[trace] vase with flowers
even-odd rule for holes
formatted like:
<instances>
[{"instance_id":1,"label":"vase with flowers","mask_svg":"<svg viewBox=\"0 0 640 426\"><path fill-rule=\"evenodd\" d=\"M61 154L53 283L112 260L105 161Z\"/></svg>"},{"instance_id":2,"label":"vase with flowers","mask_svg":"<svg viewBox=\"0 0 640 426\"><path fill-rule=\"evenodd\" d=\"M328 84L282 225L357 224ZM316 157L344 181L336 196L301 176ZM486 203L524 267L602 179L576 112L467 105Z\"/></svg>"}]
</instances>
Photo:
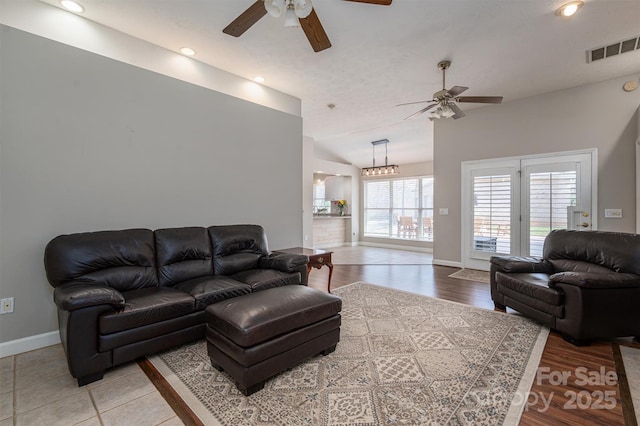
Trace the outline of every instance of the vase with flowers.
<instances>
[{"instance_id":1,"label":"vase with flowers","mask_svg":"<svg viewBox=\"0 0 640 426\"><path fill-rule=\"evenodd\" d=\"M347 205L347 201L343 199L337 201L337 206L339 210L339 216L344 216L344 212Z\"/></svg>"}]
</instances>

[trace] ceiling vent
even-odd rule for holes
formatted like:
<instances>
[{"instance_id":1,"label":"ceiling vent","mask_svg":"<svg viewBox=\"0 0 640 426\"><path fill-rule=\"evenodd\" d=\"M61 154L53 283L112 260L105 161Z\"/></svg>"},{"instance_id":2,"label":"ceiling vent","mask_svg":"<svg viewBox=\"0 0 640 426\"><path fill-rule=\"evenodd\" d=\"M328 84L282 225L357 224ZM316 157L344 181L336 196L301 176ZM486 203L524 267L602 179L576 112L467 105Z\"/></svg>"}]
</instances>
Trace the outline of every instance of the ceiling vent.
<instances>
[{"instance_id":1,"label":"ceiling vent","mask_svg":"<svg viewBox=\"0 0 640 426\"><path fill-rule=\"evenodd\" d=\"M635 36L635 37L595 48L587 51L587 61L588 63L607 58L624 53L640 49L640 36Z\"/></svg>"}]
</instances>

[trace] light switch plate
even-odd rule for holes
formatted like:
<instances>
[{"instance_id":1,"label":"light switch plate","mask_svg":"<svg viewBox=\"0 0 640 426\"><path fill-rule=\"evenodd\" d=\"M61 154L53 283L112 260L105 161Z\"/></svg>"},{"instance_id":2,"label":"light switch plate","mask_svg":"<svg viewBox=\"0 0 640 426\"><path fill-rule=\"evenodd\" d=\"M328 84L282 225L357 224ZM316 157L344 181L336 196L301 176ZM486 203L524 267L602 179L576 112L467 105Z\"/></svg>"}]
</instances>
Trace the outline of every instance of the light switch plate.
<instances>
[{"instance_id":1,"label":"light switch plate","mask_svg":"<svg viewBox=\"0 0 640 426\"><path fill-rule=\"evenodd\" d=\"M622 218L622 209L606 209L605 208L604 213L605 218Z\"/></svg>"},{"instance_id":2,"label":"light switch plate","mask_svg":"<svg viewBox=\"0 0 640 426\"><path fill-rule=\"evenodd\" d=\"M448 215L449 213L448 208L439 208L439 214L442 215Z\"/></svg>"}]
</instances>

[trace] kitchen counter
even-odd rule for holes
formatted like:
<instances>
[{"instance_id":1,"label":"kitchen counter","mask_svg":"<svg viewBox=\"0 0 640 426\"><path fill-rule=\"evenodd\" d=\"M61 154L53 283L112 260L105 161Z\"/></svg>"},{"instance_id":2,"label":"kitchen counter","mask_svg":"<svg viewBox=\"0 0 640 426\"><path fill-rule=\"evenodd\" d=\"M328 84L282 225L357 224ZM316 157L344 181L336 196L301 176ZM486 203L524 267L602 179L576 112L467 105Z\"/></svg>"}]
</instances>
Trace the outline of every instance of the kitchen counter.
<instances>
[{"instance_id":1,"label":"kitchen counter","mask_svg":"<svg viewBox=\"0 0 640 426\"><path fill-rule=\"evenodd\" d=\"M314 215L313 226L313 241L314 247L333 246L341 245L346 241L347 229L351 230L351 222L343 219L351 219L351 216L340 216L336 214L323 214L319 215Z\"/></svg>"}]
</instances>

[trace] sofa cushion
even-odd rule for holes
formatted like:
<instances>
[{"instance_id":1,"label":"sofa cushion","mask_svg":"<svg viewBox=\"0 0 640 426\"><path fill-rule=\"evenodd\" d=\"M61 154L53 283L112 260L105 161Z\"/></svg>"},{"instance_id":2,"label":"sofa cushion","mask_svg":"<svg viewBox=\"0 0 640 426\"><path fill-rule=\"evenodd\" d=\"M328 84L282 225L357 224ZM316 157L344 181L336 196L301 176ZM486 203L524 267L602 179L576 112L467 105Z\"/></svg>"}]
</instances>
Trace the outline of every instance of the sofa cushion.
<instances>
[{"instance_id":1,"label":"sofa cushion","mask_svg":"<svg viewBox=\"0 0 640 426\"><path fill-rule=\"evenodd\" d=\"M601 273L610 274L615 272L610 269L597 264L583 261L566 259L554 259L547 261L552 264L555 272L578 272Z\"/></svg>"},{"instance_id":2,"label":"sofa cushion","mask_svg":"<svg viewBox=\"0 0 640 426\"><path fill-rule=\"evenodd\" d=\"M79 281L95 283L108 286L122 292L141 288L158 286L155 268L154 236L152 231L147 229L130 229L128 230L88 232L59 236L50 241L45 249L44 261L48 280L54 288L68 281Z\"/></svg>"},{"instance_id":3,"label":"sofa cushion","mask_svg":"<svg viewBox=\"0 0 640 426\"><path fill-rule=\"evenodd\" d=\"M295 285L300 283L300 272L295 272L291 273L287 272L283 272L271 269L254 269L240 272L231 276L235 280L240 281L249 285L253 291L258 291L270 288L279 287L287 285Z\"/></svg>"},{"instance_id":4,"label":"sofa cushion","mask_svg":"<svg viewBox=\"0 0 640 426\"><path fill-rule=\"evenodd\" d=\"M230 275L250 269L256 269L260 258L268 254L268 248L266 236L263 228L258 225L227 225L225 226L213 226L208 228L213 251L214 271L215 275Z\"/></svg>"},{"instance_id":5,"label":"sofa cushion","mask_svg":"<svg viewBox=\"0 0 640 426\"><path fill-rule=\"evenodd\" d=\"M195 304L194 298L185 292L169 287L153 287L123 292L125 299L125 307L121 310L102 314L99 320L99 334L107 334L130 329L182 316L194 312Z\"/></svg>"},{"instance_id":6,"label":"sofa cushion","mask_svg":"<svg viewBox=\"0 0 640 426\"><path fill-rule=\"evenodd\" d=\"M192 279L176 285L175 288L180 290L192 296L195 300L195 311L203 310L209 305L229 298L251 293L251 288L249 285L228 277L227 276L206 276Z\"/></svg>"},{"instance_id":7,"label":"sofa cushion","mask_svg":"<svg viewBox=\"0 0 640 426\"><path fill-rule=\"evenodd\" d=\"M560 305L563 300L562 293L554 289L549 288L549 275L542 273L525 273L511 274L496 272L496 281L498 286L510 289L516 292L551 305Z\"/></svg>"},{"instance_id":8,"label":"sofa cushion","mask_svg":"<svg viewBox=\"0 0 640 426\"><path fill-rule=\"evenodd\" d=\"M213 266L210 240L206 228L202 227L187 227L183 228L172 228L155 230L155 243L158 268L158 279L161 286L173 286L181 282L213 273Z\"/></svg>"},{"instance_id":9,"label":"sofa cushion","mask_svg":"<svg viewBox=\"0 0 640 426\"><path fill-rule=\"evenodd\" d=\"M550 261L558 259L576 260L600 265L616 272L640 274L640 235L636 234L615 232L595 231L553 230L545 239L543 250L543 257Z\"/></svg>"}]
</instances>

